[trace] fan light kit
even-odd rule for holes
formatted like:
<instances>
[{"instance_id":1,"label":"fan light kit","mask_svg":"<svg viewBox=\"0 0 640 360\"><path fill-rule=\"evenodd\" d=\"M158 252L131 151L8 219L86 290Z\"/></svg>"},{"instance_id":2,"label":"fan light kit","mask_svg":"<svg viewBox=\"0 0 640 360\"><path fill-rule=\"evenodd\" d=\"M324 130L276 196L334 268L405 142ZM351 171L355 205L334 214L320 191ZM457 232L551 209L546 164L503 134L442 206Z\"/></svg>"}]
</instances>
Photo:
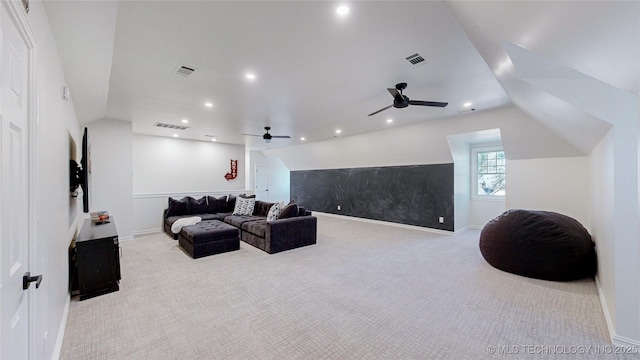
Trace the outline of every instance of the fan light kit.
<instances>
[{"instance_id":1,"label":"fan light kit","mask_svg":"<svg viewBox=\"0 0 640 360\"><path fill-rule=\"evenodd\" d=\"M388 109L392 107L399 108L404 108L410 105L430 106L435 107L444 107L449 104L445 102L421 101L422 100L411 100L405 95L402 94L403 90L407 88L407 83L399 83L393 88L389 88L387 89L394 99L393 104L376 111L367 116L371 116Z\"/></svg>"},{"instance_id":2,"label":"fan light kit","mask_svg":"<svg viewBox=\"0 0 640 360\"><path fill-rule=\"evenodd\" d=\"M265 141L266 143L270 143L271 139L278 138L290 138L290 136L286 135L272 135L268 132L272 129L271 128L270 126L265 126L264 128L266 131L266 133L262 135L248 134L244 134L242 135L251 136L258 136L262 137Z\"/></svg>"}]
</instances>

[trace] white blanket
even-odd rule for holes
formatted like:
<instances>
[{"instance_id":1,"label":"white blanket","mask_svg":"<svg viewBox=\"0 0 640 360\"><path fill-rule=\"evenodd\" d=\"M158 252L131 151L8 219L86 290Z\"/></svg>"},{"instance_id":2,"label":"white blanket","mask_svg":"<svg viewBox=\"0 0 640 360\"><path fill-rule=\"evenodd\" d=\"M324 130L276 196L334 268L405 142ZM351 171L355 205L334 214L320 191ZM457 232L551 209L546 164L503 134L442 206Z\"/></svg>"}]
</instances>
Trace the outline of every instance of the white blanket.
<instances>
[{"instance_id":1,"label":"white blanket","mask_svg":"<svg viewBox=\"0 0 640 360\"><path fill-rule=\"evenodd\" d=\"M178 234L184 226L193 225L201 221L202 221L201 217L188 217L186 218L181 218L177 220L173 223L171 227L171 231L175 234Z\"/></svg>"}]
</instances>

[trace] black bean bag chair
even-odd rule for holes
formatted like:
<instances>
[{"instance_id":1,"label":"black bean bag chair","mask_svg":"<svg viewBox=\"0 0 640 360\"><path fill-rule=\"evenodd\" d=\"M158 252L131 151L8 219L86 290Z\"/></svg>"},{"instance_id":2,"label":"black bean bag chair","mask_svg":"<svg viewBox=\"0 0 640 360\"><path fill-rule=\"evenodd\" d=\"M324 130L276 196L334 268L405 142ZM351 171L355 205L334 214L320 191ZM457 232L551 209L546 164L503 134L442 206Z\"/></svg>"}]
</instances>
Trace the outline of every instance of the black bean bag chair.
<instances>
[{"instance_id":1,"label":"black bean bag chair","mask_svg":"<svg viewBox=\"0 0 640 360\"><path fill-rule=\"evenodd\" d=\"M532 278L556 281L569 281L595 276L597 265L594 244L590 235L584 227L576 220L567 216L553 212L522 210L514 209L505 212L488 223L482 229L479 242L480 251L487 262L498 269L515 274Z\"/></svg>"}]
</instances>

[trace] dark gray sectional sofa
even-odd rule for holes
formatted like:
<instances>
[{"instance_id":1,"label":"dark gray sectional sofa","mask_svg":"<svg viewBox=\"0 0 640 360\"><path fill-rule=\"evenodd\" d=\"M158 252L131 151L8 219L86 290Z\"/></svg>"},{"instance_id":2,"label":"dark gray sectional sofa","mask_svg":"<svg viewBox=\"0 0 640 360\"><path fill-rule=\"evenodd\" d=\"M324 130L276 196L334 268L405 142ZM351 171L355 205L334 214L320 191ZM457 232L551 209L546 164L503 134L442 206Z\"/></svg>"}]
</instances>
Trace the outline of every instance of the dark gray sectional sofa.
<instances>
[{"instance_id":1,"label":"dark gray sectional sofa","mask_svg":"<svg viewBox=\"0 0 640 360\"><path fill-rule=\"evenodd\" d=\"M232 195L217 197L205 196L197 200L191 197L185 197L178 200L169 197L168 208L164 210L163 227L165 232L177 240L179 236L171 231L171 227L175 221L181 218L198 216L204 220L219 220L238 228L240 232L240 240L245 242L270 254L292 249L316 243L317 229L317 218L311 215L310 211L298 206L292 200L281 213L281 217L271 221L266 220L269 211L273 203L256 200L253 215L233 215L236 197Z\"/></svg>"}]
</instances>

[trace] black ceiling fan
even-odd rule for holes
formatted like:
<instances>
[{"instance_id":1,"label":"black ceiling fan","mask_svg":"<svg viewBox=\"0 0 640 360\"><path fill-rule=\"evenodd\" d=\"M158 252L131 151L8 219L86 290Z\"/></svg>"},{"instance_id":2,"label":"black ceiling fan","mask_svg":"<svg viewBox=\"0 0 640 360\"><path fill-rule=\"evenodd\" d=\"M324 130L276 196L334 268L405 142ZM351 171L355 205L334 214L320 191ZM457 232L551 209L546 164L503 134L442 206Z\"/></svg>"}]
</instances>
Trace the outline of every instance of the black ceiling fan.
<instances>
[{"instance_id":1,"label":"black ceiling fan","mask_svg":"<svg viewBox=\"0 0 640 360\"><path fill-rule=\"evenodd\" d=\"M266 131L266 133L262 135L248 134L244 134L242 135L253 136L260 136L268 143L270 142L272 138L291 138L290 136L286 135L271 135L269 132L270 129L271 131L271 127L269 126L265 126L264 128Z\"/></svg>"},{"instance_id":2,"label":"black ceiling fan","mask_svg":"<svg viewBox=\"0 0 640 360\"><path fill-rule=\"evenodd\" d=\"M407 88L407 83L399 83L395 85L395 88L389 88L387 89L394 99L393 104L383 108L368 115L371 116L388 109L392 107L399 108L404 108L410 105L430 106L437 107L444 107L448 105L448 103L444 102L422 101L418 100L411 100L406 96L402 94L403 90Z\"/></svg>"}]
</instances>

